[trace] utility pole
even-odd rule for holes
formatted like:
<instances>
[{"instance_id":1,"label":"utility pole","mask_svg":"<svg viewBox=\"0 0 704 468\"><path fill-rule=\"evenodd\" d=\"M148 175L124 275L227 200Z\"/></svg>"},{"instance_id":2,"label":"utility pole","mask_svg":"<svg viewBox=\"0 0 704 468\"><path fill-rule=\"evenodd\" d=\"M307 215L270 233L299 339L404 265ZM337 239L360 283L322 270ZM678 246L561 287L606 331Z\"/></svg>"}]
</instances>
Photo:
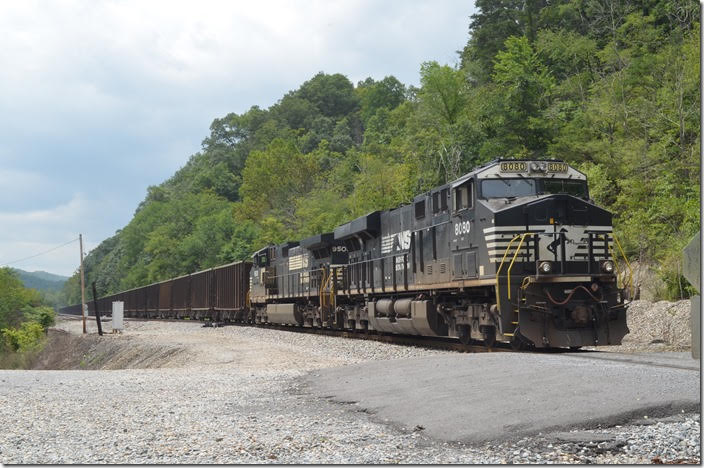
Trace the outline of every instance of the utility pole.
<instances>
[{"instance_id":1,"label":"utility pole","mask_svg":"<svg viewBox=\"0 0 704 468\"><path fill-rule=\"evenodd\" d=\"M80 270L81 292L81 302L82 308L81 310L82 314L83 330L83 334L87 334L86 325L86 304L85 300L84 279L83 254L82 234L79 234L80 254Z\"/></svg>"}]
</instances>

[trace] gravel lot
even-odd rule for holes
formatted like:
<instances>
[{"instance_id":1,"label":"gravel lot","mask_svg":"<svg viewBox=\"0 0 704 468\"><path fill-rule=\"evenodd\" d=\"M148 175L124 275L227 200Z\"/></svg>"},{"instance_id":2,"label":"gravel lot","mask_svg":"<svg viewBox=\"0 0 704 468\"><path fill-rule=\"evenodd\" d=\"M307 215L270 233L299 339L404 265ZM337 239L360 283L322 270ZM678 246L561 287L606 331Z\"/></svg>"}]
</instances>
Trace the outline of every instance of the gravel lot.
<instances>
[{"instance_id":1,"label":"gravel lot","mask_svg":"<svg viewBox=\"0 0 704 468\"><path fill-rule=\"evenodd\" d=\"M4 463L304 463L501 463L505 462L572 463L650 463L655 456L665 461L684 459L699 463L700 427L699 414L683 414L679 417L593 431L542 435L532 438L473 446L439 443L426 437L421 427L396 429L349 405L336 404L323 399L314 399L303 391L300 377L311 370L373 360L427 356L445 353L388 344L243 327L201 328L198 323L148 322L129 322L125 334L89 338L92 344L81 362L97 370L0 371L0 461ZM80 333L80 322L64 320L57 327L72 333ZM156 360L129 351L135 347L161 353Z\"/></svg>"}]
</instances>

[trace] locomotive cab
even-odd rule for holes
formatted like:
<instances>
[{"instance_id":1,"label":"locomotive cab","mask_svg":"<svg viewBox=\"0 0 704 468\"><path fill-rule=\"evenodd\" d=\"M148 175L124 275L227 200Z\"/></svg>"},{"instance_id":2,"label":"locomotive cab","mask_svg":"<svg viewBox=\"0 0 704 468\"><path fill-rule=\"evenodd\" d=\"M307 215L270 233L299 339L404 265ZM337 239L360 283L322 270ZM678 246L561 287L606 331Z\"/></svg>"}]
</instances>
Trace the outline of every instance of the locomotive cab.
<instances>
[{"instance_id":1,"label":"locomotive cab","mask_svg":"<svg viewBox=\"0 0 704 468\"><path fill-rule=\"evenodd\" d=\"M587 345L618 344L627 332L624 288L618 286L611 213L595 205L590 199L585 175L561 161L499 161L476 174L479 212L485 221L482 226L485 273L495 277L496 303L493 308L499 326L497 331L501 339L515 344L542 347L579 347Z\"/></svg>"},{"instance_id":2,"label":"locomotive cab","mask_svg":"<svg viewBox=\"0 0 704 468\"><path fill-rule=\"evenodd\" d=\"M252 256L252 267L250 271L250 288L249 293L251 302L255 303L264 301L267 293L265 284L269 283L268 279L271 273L271 270L267 271L270 266L270 252L273 246L267 246L254 253Z\"/></svg>"}]
</instances>

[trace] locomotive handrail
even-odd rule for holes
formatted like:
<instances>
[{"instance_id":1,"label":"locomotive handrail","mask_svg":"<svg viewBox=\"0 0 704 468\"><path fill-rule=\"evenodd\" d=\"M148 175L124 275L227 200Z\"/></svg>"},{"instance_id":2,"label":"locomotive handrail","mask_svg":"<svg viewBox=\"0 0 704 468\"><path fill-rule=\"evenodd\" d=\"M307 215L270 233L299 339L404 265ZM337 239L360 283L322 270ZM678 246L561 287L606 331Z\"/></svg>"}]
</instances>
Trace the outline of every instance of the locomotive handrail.
<instances>
[{"instance_id":1,"label":"locomotive handrail","mask_svg":"<svg viewBox=\"0 0 704 468\"><path fill-rule=\"evenodd\" d=\"M623 259L628 269L628 281L626 281L625 271L623 276L622 281L624 289L627 288L630 294L629 297L632 299L634 291L633 288L633 273L632 268L617 238L612 232L611 235L618 248ZM612 246L608 242L608 236L597 235L597 237L604 239L614 261L614 266L616 273L617 278L619 278L620 274L618 267L618 262L616 261L618 257L615 253Z\"/></svg>"},{"instance_id":2,"label":"locomotive handrail","mask_svg":"<svg viewBox=\"0 0 704 468\"><path fill-rule=\"evenodd\" d=\"M336 269L330 268L330 273L326 276L326 270L327 269L323 268L323 281L321 281L320 296L320 304L321 308L326 305L332 305L334 298L334 289L329 286L331 286L335 270ZM326 292L329 288L328 293L326 297Z\"/></svg>"},{"instance_id":3,"label":"locomotive handrail","mask_svg":"<svg viewBox=\"0 0 704 468\"><path fill-rule=\"evenodd\" d=\"M612 233L612 236L625 262L629 271L629 279L628 283L629 287L629 291L631 292L630 297L632 301L633 294L633 272L630 264L625 254L617 237Z\"/></svg>"},{"instance_id":4,"label":"locomotive handrail","mask_svg":"<svg viewBox=\"0 0 704 468\"><path fill-rule=\"evenodd\" d=\"M510 276L512 268L519 252L520 252L521 248L526 236L533 235L533 233L527 232L521 235L519 244L514 254L511 262L507 271L507 281L508 295L508 299L511 299Z\"/></svg>"},{"instance_id":5,"label":"locomotive handrail","mask_svg":"<svg viewBox=\"0 0 704 468\"><path fill-rule=\"evenodd\" d=\"M496 273L496 287L495 287L497 303L497 308L500 312L500 295L499 291L500 283L500 273L506 258L510 249L512 245L520 236L520 234L514 237L509 243L505 251L502 259L498 269Z\"/></svg>"},{"instance_id":6,"label":"locomotive handrail","mask_svg":"<svg viewBox=\"0 0 704 468\"><path fill-rule=\"evenodd\" d=\"M307 272L290 272L279 275L275 275L267 277L272 280L285 279L283 280L287 281L299 274L299 282L300 280L300 275ZM315 286L311 286L309 282L308 290L304 292L300 292L299 295L305 295L309 296L313 293ZM324 276L324 268L320 268L318 269L314 269L307 271L309 278L312 278L312 274L319 271L323 271ZM286 285L290 288L291 288L291 285ZM298 286L300 287L300 283Z\"/></svg>"},{"instance_id":7,"label":"locomotive handrail","mask_svg":"<svg viewBox=\"0 0 704 468\"><path fill-rule=\"evenodd\" d=\"M321 308L321 310L324 305L324 291L327 281L326 270L327 269L323 268L321 269L322 273L319 294L319 300Z\"/></svg>"},{"instance_id":8,"label":"locomotive handrail","mask_svg":"<svg viewBox=\"0 0 704 468\"><path fill-rule=\"evenodd\" d=\"M345 267L353 267L359 265L365 266L368 265L372 265L377 261L382 261L382 276L381 285L382 291L385 291L386 286L383 277L383 261L387 259L392 259L392 275L395 276L396 258L404 257L403 267L404 282L403 286L404 290L408 290L408 272L409 274L408 258L409 252L402 251L395 254L372 258L363 259L342 265ZM375 284L374 286L373 278L358 278L356 282L358 286L357 289L366 287L363 281L370 280L370 289L374 292ZM397 280L393 278L392 283L389 287L394 288L398 288ZM351 287L351 279L348 283L348 288Z\"/></svg>"}]
</instances>

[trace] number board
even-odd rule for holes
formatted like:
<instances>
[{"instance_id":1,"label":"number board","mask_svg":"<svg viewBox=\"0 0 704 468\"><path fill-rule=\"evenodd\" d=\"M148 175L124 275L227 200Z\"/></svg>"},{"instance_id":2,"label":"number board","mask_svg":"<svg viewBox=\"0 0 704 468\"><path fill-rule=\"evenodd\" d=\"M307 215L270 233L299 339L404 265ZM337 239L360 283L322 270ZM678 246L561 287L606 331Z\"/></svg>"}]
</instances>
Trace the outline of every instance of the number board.
<instances>
[{"instance_id":1,"label":"number board","mask_svg":"<svg viewBox=\"0 0 704 468\"><path fill-rule=\"evenodd\" d=\"M569 168L568 163L558 162L537 162L514 161L510 162L500 162L500 172L507 173L513 173L528 172L529 169L533 172L562 173L567 173Z\"/></svg>"},{"instance_id":2,"label":"number board","mask_svg":"<svg viewBox=\"0 0 704 468\"><path fill-rule=\"evenodd\" d=\"M527 162L500 162L500 172L526 172L528 168Z\"/></svg>"},{"instance_id":3,"label":"number board","mask_svg":"<svg viewBox=\"0 0 704 468\"><path fill-rule=\"evenodd\" d=\"M548 162L547 167L547 172L554 173L564 173L568 172L569 167L567 163L557 162Z\"/></svg>"}]
</instances>

